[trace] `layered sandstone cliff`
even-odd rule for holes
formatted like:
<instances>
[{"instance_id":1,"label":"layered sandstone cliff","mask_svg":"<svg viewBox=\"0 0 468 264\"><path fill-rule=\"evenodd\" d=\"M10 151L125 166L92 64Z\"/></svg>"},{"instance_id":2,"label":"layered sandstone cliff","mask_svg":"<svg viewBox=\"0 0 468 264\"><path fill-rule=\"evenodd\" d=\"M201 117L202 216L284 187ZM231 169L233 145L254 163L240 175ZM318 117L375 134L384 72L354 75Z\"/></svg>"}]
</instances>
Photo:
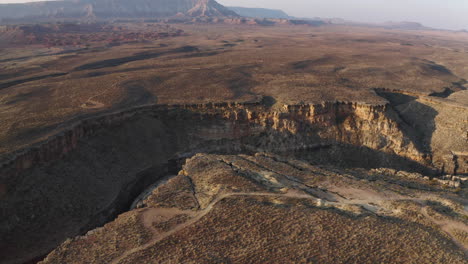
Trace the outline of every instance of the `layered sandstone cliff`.
<instances>
[{"instance_id":1,"label":"layered sandstone cliff","mask_svg":"<svg viewBox=\"0 0 468 264\"><path fill-rule=\"evenodd\" d=\"M56 135L31 147L3 157L0 172L0 209L7 217L0 219L0 252L11 252L7 258L27 260L46 253L52 249L65 238L77 235L106 222L128 208L133 198L149 185L168 174L178 171L180 162L197 153L239 153L272 152L295 157L317 164L330 164L339 166L375 168L386 167L426 174L436 170L431 161L431 153L421 146L411 129L389 105L373 105L343 102L327 102L314 105L288 105L269 107L261 103L242 104L232 103L189 105L151 105L63 124ZM10 247L20 244L27 247Z\"/></svg>"},{"instance_id":2,"label":"layered sandstone cliff","mask_svg":"<svg viewBox=\"0 0 468 264\"><path fill-rule=\"evenodd\" d=\"M358 147L365 147L378 151L399 156L430 166L430 160L426 153L418 150L408 130L395 112L386 105L373 105L339 102L326 102L318 105L285 105L280 109L273 110L265 107L260 104L242 104L228 103L195 105L147 106L77 121L68 127L64 123L56 135L25 149L4 156L1 165L3 179L7 173L11 175L19 174L33 166L60 159L69 152L77 147L79 140L84 139L107 127L127 121L140 115L149 115L153 113L167 113L172 111L184 113L188 112L194 118L222 121L226 122L222 128L204 127L199 128L199 136L208 140L225 138L234 139L252 136L268 131L272 137L281 138L281 142L276 140L268 141L258 141L256 147L245 144L246 148L258 148L259 150L282 151L307 149L315 146L331 144L346 144Z\"/></svg>"},{"instance_id":3,"label":"layered sandstone cliff","mask_svg":"<svg viewBox=\"0 0 468 264\"><path fill-rule=\"evenodd\" d=\"M234 12L221 5L214 0L135 0L131 1L115 0L88 0L70 1L65 0L59 1L19 4L0 4L0 19L48 19L52 18L57 19L96 18L102 19L113 18L147 18L168 17L183 14L190 16L218 16L222 17L233 16L237 16Z\"/></svg>"}]
</instances>

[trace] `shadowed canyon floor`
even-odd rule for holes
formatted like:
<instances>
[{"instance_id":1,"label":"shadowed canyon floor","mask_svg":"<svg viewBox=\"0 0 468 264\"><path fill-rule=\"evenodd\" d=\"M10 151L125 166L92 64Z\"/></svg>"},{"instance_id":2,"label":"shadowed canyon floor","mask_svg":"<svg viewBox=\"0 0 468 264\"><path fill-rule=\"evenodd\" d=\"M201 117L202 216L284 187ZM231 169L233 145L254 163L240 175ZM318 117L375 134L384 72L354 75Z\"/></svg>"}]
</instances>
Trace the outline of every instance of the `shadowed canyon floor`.
<instances>
[{"instance_id":1,"label":"shadowed canyon floor","mask_svg":"<svg viewBox=\"0 0 468 264\"><path fill-rule=\"evenodd\" d=\"M43 47L40 43L0 47L0 263L21 263L46 257L42 263L432 263L466 263L467 251L468 99L468 35L463 33L431 31L403 31L327 25L322 27L203 24L120 23L125 30L155 28L159 32L143 42L112 45L94 41L88 45ZM0 33L0 45L12 36ZM178 33L166 35L163 30Z\"/></svg>"}]
</instances>

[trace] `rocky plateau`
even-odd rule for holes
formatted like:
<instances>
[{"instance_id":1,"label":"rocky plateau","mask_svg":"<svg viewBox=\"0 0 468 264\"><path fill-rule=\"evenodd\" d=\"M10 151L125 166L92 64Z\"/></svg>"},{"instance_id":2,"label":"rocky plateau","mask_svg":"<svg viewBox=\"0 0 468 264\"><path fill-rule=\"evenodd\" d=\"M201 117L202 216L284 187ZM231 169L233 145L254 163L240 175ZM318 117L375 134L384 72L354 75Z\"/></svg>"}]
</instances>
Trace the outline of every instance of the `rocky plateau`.
<instances>
[{"instance_id":1,"label":"rocky plateau","mask_svg":"<svg viewBox=\"0 0 468 264\"><path fill-rule=\"evenodd\" d=\"M38 8L40 18L79 18L80 22L4 25L0 32L0 60L0 264L51 263L443 263L467 263L468 251L468 92L468 37L455 32L428 31L418 26L412 32L380 27L344 26L287 19L248 19L239 17L213 0L142 0L134 1L80 0L0 6L0 17L14 11L20 17L30 17L30 7Z\"/></svg>"},{"instance_id":2,"label":"rocky plateau","mask_svg":"<svg viewBox=\"0 0 468 264\"><path fill-rule=\"evenodd\" d=\"M438 148L439 152L433 152L424 148L415 128L409 127L395 107L390 104L380 105L339 102L331 102L315 105L285 105L275 108L268 105L268 97L257 103L242 104L236 103L216 103L193 105L152 105L91 118L74 123L57 135L30 148L17 152L4 160L1 167L2 193L2 212L9 217L2 218L2 252L7 252L18 260L27 260L47 253L63 238L82 233L93 227L102 225L129 207L135 197L149 185L179 171L184 161L197 153L254 154L259 152L276 153L284 157L305 159L312 164L334 166L338 168L393 168L391 174L413 179L398 171L420 174L416 180L430 183L430 179L442 174L467 175L466 157ZM438 181L438 185L461 190L465 178L446 178ZM76 263L48 257L46 263ZM96 258L93 263L105 263L104 259ZM277 195L273 193L265 195L265 199ZM311 195L315 200L324 197ZM23 245L19 249L10 245ZM38 238L44 243L37 244ZM234 188L226 184L226 188Z\"/></svg>"}]
</instances>

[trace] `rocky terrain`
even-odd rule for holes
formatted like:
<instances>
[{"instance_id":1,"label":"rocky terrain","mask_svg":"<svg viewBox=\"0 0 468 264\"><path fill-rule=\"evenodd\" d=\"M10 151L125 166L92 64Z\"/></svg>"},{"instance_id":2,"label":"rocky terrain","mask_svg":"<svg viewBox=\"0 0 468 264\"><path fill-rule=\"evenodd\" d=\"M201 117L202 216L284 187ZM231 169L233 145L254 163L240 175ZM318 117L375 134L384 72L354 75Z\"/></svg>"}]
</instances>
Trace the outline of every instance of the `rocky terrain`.
<instances>
[{"instance_id":1,"label":"rocky terrain","mask_svg":"<svg viewBox=\"0 0 468 264\"><path fill-rule=\"evenodd\" d=\"M393 109L387 106L362 105L353 103L329 103L322 105L286 105L280 110L274 110L262 104L263 102L245 105L233 104L219 104L145 107L81 121L59 135L28 150L18 153L3 164L1 177L4 183L3 210L8 217L2 220L6 257L25 257L23 249L10 246L17 244L27 248L31 258L47 252L66 234L81 233L90 227L103 224L130 205L132 197L143 191L144 187L177 171L179 164L196 153L254 153L258 151L266 151L288 157L298 157L313 164L326 164L344 168L391 168L398 170L424 173L416 178L428 184L434 184L422 175L434 176L440 173L466 173L466 163L459 162L455 164L453 158L445 159L445 151L439 157L435 151L433 156L440 163L434 164L430 153L418 148L419 142L413 142L411 135L405 135L404 123ZM462 178L450 178L435 183L440 187L446 186L464 194ZM38 246L31 237L45 241ZM108 260L96 259L96 263L103 263ZM37 163L46 165L37 167ZM47 233L47 240L42 239Z\"/></svg>"},{"instance_id":2,"label":"rocky terrain","mask_svg":"<svg viewBox=\"0 0 468 264\"><path fill-rule=\"evenodd\" d=\"M256 25L268 26L279 25L302 25L319 26L326 23L319 19L294 19L277 10L240 8L226 8L214 0L146 0L130 1L114 0L110 1L102 0L82 0L76 1L62 0L46 2L19 4L0 4L0 22L14 25L18 23L78 23L83 26L87 23L106 22L160 22L176 24L187 24L200 23L213 24ZM240 10L242 14L238 14L233 10Z\"/></svg>"},{"instance_id":3,"label":"rocky terrain","mask_svg":"<svg viewBox=\"0 0 468 264\"><path fill-rule=\"evenodd\" d=\"M214 0L136 0L132 1L116 0L80 0L76 1L68 0L63 0L59 1L19 4L0 4L0 18L6 21L17 20L66 19L91 19L132 18L146 18L169 17L178 15L195 16L217 16L222 17L237 16L237 14L221 5Z\"/></svg>"},{"instance_id":4,"label":"rocky terrain","mask_svg":"<svg viewBox=\"0 0 468 264\"><path fill-rule=\"evenodd\" d=\"M272 9L258 8L233 7L227 7L227 8L233 11L237 14L244 17L262 18L266 18L287 19L291 19L294 18L288 15L288 14L281 10Z\"/></svg>"},{"instance_id":5,"label":"rocky terrain","mask_svg":"<svg viewBox=\"0 0 468 264\"><path fill-rule=\"evenodd\" d=\"M468 39L454 33L431 31L406 32L386 29L352 28L328 25L320 27L294 26L287 23L273 27L237 24L235 17L230 25L198 23L177 25L185 34L115 46L98 44L83 48L27 46L8 47L0 49L0 246L0 263L129 263L283 263L287 262L356 263L466 263L467 238L468 112L467 81ZM196 17L213 10L195 5ZM147 23L164 27L164 23Z\"/></svg>"},{"instance_id":6,"label":"rocky terrain","mask_svg":"<svg viewBox=\"0 0 468 264\"><path fill-rule=\"evenodd\" d=\"M120 216L114 221L81 237L68 240L50 254L42 263L277 263L293 262L348 263L412 263L415 259L419 263L466 263L466 256L461 248L467 246L467 221L463 214L463 208L454 195L426 181L401 173L374 170L342 171L308 164L304 162L261 153L251 156L245 155L232 156L199 154L189 159L177 176L171 176L162 184L156 186L138 204L138 208Z\"/></svg>"},{"instance_id":7,"label":"rocky terrain","mask_svg":"<svg viewBox=\"0 0 468 264\"><path fill-rule=\"evenodd\" d=\"M49 48L54 47L84 47L94 45L121 45L126 43L145 42L152 41L163 38L179 36L183 34L183 31L167 25L153 24L145 24L136 26L125 24L89 23L53 23L49 24L16 25L0 27L0 47L17 47L23 45L42 45Z\"/></svg>"}]
</instances>

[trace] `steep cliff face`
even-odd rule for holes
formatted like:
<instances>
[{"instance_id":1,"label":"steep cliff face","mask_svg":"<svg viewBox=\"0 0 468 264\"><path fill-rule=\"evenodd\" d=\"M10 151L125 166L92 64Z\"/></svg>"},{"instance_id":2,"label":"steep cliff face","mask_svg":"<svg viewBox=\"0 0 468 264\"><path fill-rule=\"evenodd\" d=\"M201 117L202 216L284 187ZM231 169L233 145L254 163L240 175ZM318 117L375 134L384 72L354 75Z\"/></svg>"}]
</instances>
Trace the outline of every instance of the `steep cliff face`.
<instances>
[{"instance_id":1,"label":"steep cliff face","mask_svg":"<svg viewBox=\"0 0 468 264\"><path fill-rule=\"evenodd\" d=\"M261 18L269 18L284 19L288 19L292 18L292 17L288 15L288 14L281 10L274 9L256 8L234 7L226 7L229 9L244 17Z\"/></svg>"},{"instance_id":2,"label":"steep cliff face","mask_svg":"<svg viewBox=\"0 0 468 264\"><path fill-rule=\"evenodd\" d=\"M187 12L188 15L197 17L198 16L213 16L217 17L230 16L237 16L237 14L233 11L221 5L214 0L198 0L193 7L189 10Z\"/></svg>"},{"instance_id":3,"label":"steep cliff face","mask_svg":"<svg viewBox=\"0 0 468 264\"><path fill-rule=\"evenodd\" d=\"M265 140L257 141L255 147L247 142L244 147L258 150L279 151L308 149L317 145L338 144L346 144L358 147L366 147L374 150L407 158L425 165L431 165L426 153L419 151L412 139L409 129L393 110L384 105L370 105L354 103L327 102L319 105L285 105L280 109L274 111L257 104L217 104L195 105L165 106L150 106L101 116L80 121L56 135L31 147L5 157L2 162L2 172L10 171L11 175L18 174L34 165L45 163L60 159L69 152L77 147L78 141L95 134L109 126L127 121L142 115L153 113L176 111L189 112L198 118L225 122L222 127L204 126L197 126L197 136L205 140L220 139L237 139L247 137L254 137L261 133L268 133L275 137L282 138L282 142Z\"/></svg>"},{"instance_id":4,"label":"steep cliff face","mask_svg":"<svg viewBox=\"0 0 468 264\"><path fill-rule=\"evenodd\" d=\"M352 103L331 102L315 105L287 105L274 109L257 103L249 104L222 103L218 104L162 106L148 106L79 121L48 140L3 159L0 172L1 197L0 209L7 217L0 219L0 252L11 252L5 258L16 258L22 261L47 253L67 237L73 237L103 223L129 207L132 199L148 185L178 168L179 161L198 153L249 153L265 151L294 155L314 162L356 167L394 167L415 171L423 171L430 166L430 157L417 148L406 128L393 110L385 105L369 105ZM20 248L11 245L27 245Z\"/></svg>"},{"instance_id":5,"label":"steep cliff face","mask_svg":"<svg viewBox=\"0 0 468 264\"><path fill-rule=\"evenodd\" d=\"M468 146L468 108L464 105L450 98L446 99L435 96L427 96L411 93L399 91L381 91L378 93L390 101L390 106L399 115L402 124L406 124L411 128L413 137L418 144L418 148L431 155L432 164L442 172L450 174L468 174L467 152ZM456 98L458 92L453 94Z\"/></svg>"},{"instance_id":6,"label":"steep cliff face","mask_svg":"<svg viewBox=\"0 0 468 264\"><path fill-rule=\"evenodd\" d=\"M217 16L221 17L230 16L237 16L234 12L221 5L214 0L135 0L131 1L117 0L80 0L76 1L56 1L35 3L19 4L8 4L0 5L0 19L55 18L98 18L102 19L111 18L131 18L154 17L168 17L183 14L190 16Z\"/></svg>"},{"instance_id":7,"label":"steep cliff face","mask_svg":"<svg viewBox=\"0 0 468 264\"><path fill-rule=\"evenodd\" d=\"M366 147L374 150L407 158L423 164L428 161L423 154L416 147L409 136L405 134L407 128L402 125L397 115L385 105L371 105L352 103L336 103L332 102L319 105L302 105L284 106L283 111L262 113L247 112L248 119L252 122L257 123L264 127L269 127L273 130L289 136L297 137L295 144L286 144L285 151L294 146L299 149L307 149L309 144L322 144L342 144L360 147Z\"/></svg>"}]
</instances>

